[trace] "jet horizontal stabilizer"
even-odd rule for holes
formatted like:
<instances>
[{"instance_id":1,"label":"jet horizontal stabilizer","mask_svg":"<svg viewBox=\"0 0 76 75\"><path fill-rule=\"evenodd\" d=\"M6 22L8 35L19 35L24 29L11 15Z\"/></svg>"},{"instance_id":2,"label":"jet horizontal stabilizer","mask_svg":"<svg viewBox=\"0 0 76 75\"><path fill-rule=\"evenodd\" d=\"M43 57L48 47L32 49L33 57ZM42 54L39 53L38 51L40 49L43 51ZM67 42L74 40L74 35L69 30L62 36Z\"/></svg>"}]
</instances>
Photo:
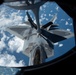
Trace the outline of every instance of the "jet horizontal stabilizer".
<instances>
[{"instance_id":1,"label":"jet horizontal stabilizer","mask_svg":"<svg viewBox=\"0 0 76 75\"><path fill-rule=\"evenodd\" d=\"M41 34L54 43L61 41L66 39L67 38L54 34L49 32L43 29L41 29Z\"/></svg>"},{"instance_id":2,"label":"jet horizontal stabilizer","mask_svg":"<svg viewBox=\"0 0 76 75\"><path fill-rule=\"evenodd\" d=\"M57 29L55 30L51 30L51 33L64 37L68 39L69 38L73 37L74 35L75 34L70 31L65 30L61 29Z\"/></svg>"}]
</instances>

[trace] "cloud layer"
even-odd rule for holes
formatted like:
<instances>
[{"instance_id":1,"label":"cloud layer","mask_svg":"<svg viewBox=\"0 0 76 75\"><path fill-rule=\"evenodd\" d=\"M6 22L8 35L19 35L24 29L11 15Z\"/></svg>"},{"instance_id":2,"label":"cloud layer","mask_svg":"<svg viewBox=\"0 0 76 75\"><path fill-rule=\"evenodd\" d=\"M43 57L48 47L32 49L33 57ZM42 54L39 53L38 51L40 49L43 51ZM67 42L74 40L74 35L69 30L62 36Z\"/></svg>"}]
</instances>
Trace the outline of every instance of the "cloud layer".
<instances>
[{"instance_id":1,"label":"cloud layer","mask_svg":"<svg viewBox=\"0 0 76 75\"><path fill-rule=\"evenodd\" d=\"M23 61L24 60L20 60L17 64L16 59L17 58L13 55L11 55L6 52L7 53L1 54L0 55L0 66L3 66L14 67L24 66L25 65Z\"/></svg>"}]
</instances>

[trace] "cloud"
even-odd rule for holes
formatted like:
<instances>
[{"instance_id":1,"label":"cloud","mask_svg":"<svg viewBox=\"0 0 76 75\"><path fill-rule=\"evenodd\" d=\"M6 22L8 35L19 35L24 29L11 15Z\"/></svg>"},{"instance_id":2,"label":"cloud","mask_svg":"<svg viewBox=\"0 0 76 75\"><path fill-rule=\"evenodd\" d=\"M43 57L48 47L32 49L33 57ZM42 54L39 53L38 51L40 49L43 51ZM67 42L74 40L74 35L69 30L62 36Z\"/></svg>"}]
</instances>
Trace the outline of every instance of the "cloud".
<instances>
[{"instance_id":1,"label":"cloud","mask_svg":"<svg viewBox=\"0 0 76 75\"><path fill-rule=\"evenodd\" d=\"M2 51L6 46L4 42L2 41L0 41L0 51Z\"/></svg>"},{"instance_id":2,"label":"cloud","mask_svg":"<svg viewBox=\"0 0 76 75\"><path fill-rule=\"evenodd\" d=\"M67 29L67 31L71 31L71 29Z\"/></svg>"},{"instance_id":3,"label":"cloud","mask_svg":"<svg viewBox=\"0 0 76 75\"><path fill-rule=\"evenodd\" d=\"M1 41L3 41L4 42L7 37L5 34L6 33L2 30L0 33L1 33L3 37L2 36Z\"/></svg>"},{"instance_id":4,"label":"cloud","mask_svg":"<svg viewBox=\"0 0 76 75\"><path fill-rule=\"evenodd\" d=\"M49 11L52 13L53 11L54 10Z\"/></svg>"},{"instance_id":5,"label":"cloud","mask_svg":"<svg viewBox=\"0 0 76 75\"><path fill-rule=\"evenodd\" d=\"M68 18L68 20L71 20L71 18Z\"/></svg>"},{"instance_id":6,"label":"cloud","mask_svg":"<svg viewBox=\"0 0 76 75\"><path fill-rule=\"evenodd\" d=\"M67 20L65 23L65 25L68 25L69 24Z\"/></svg>"},{"instance_id":7,"label":"cloud","mask_svg":"<svg viewBox=\"0 0 76 75\"><path fill-rule=\"evenodd\" d=\"M6 46L5 42L4 42L6 37L5 33L2 31L1 30L2 38L0 40L0 51L4 49Z\"/></svg>"},{"instance_id":8,"label":"cloud","mask_svg":"<svg viewBox=\"0 0 76 75\"><path fill-rule=\"evenodd\" d=\"M52 18L53 15L49 13L49 17L50 15Z\"/></svg>"},{"instance_id":9,"label":"cloud","mask_svg":"<svg viewBox=\"0 0 76 75\"><path fill-rule=\"evenodd\" d=\"M10 39L8 43L9 49L11 52L16 51L18 53L22 51L23 47L24 41L19 38L15 36L14 38Z\"/></svg>"},{"instance_id":10,"label":"cloud","mask_svg":"<svg viewBox=\"0 0 76 75\"><path fill-rule=\"evenodd\" d=\"M18 67L26 65L25 64L23 60L21 60L18 62L16 62L16 57L13 55L11 55L6 52L7 53L1 54L0 55L0 66L4 66L13 67Z\"/></svg>"},{"instance_id":11,"label":"cloud","mask_svg":"<svg viewBox=\"0 0 76 75\"><path fill-rule=\"evenodd\" d=\"M40 7L41 12L42 11L42 7Z\"/></svg>"},{"instance_id":12,"label":"cloud","mask_svg":"<svg viewBox=\"0 0 76 75\"><path fill-rule=\"evenodd\" d=\"M11 9L8 8L4 6L1 8L0 17L0 28L1 30L5 30L5 28L13 25L17 25L23 22L22 21L23 16L20 16L20 10L14 12L13 11L10 15ZM7 10L7 8L10 12L8 14Z\"/></svg>"},{"instance_id":13,"label":"cloud","mask_svg":"<svg viewBox=\"0 0 76 75\"><path fill-rule=\"evenodd\" d=\"M46 5L44 3L43 8L46 8Z\"/></svg>"},{"instance_id":14,"label":"cloud","mask_svg":"<svg viewBox=\"0 0 76 75\"><path fill-rule=\"evenodd\" d=\"M61 19L60 21L65 21L65 19Z\"/></svg>"},{"instance_id":15,"label":"cloud","mask_svg":"<svg viewBox=\"0 0 76 75\"><path fill-rule=\"evenodd\" d=\"M70 23L70 26L74 25L72 24L74 23Z\"/></svg>"},{"instance_id":16,"label":"cloud","mask_svg":"<svg viewBox=\"0 0 76 75\"><path fill-rule=\"evenodd\" d=\"M64 44L59 44L59 47L62 47L63 45Z\"/></svg>"},{"instance_id":17,"label":"cloud","mask_svg":"<svg viewBox=\"0 0 76 75\"><path fill-rule=\"evenodd\" d=\"M28 21L28 18L26 14L25 19L25 21Z\"/></svg>"},{"instance_id":18,"label":"cloud","mask_svg":"<svg viewBox=\"0 0 76 75\"><path fill-rule=\"evenodd\" d=\"M59 11L59 7L57 6L56 5L56 10Z\"/></svg>"}]
</instances>

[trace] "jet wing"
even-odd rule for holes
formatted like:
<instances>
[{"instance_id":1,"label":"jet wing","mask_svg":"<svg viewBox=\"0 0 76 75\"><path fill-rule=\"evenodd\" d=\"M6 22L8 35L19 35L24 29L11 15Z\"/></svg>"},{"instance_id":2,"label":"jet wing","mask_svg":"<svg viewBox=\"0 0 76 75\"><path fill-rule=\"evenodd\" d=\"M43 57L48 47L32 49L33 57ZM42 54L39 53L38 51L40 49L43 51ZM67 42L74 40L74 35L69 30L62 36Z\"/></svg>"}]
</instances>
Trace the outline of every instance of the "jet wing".
<instances>
[{"instance_id":1,"label":"jet wing","mask_svg":"<svg viewBox=\"0 0 76 75\"><path fill-rule=\"evenodd\" d=\"M28 26L14 26L6 28L6 32L7 31L12 34L13 34L18 37L22 39L23 39L27 36L30 29L30 27Z\"/></svg>"},{"instance_id":2,"label":"jet wing","mask_svg":"<svg viewBox=\"0 0 76 75\"><path fill-rule=\"evenodd\" d=\"M64 37L67 39L73 37L75 35L71 32L66 30L61 29L57 29L55 30L51 30L51 33Z\"/></svg>"}]
</instances>

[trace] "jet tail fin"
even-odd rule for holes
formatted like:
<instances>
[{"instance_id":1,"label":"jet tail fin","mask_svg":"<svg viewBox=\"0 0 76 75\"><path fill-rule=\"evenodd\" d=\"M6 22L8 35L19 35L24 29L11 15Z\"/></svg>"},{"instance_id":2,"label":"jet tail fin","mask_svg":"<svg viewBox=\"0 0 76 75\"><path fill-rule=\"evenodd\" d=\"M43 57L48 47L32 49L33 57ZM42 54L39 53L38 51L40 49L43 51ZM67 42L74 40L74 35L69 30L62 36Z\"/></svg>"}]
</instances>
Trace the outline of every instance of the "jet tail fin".
<instances>
[{"instance_id":1,"label":"jet tail fin","mask_svg":"<svg viewBox=\"0 0 76 75\"><path fill-rule=\"evenodd\" d=\"M57 14L55 14L49 23L46 24L41 27L44 29L49 27L50 29L50 27L55 25L54 22L55 22L57 18ZM56 23L56 25L57 25L57 24Z\"/></svg>"},{"instance_id":2,"label":"jet tail fin","mask_svg":"<svg viewBox=\"0 0 76 75\"><path fill-rule=\"evenodd\" d=\"M57 14L55 14L51 20L52 24L53 23L55 22L57 18Z\"/></svg>"}]
</instances>

